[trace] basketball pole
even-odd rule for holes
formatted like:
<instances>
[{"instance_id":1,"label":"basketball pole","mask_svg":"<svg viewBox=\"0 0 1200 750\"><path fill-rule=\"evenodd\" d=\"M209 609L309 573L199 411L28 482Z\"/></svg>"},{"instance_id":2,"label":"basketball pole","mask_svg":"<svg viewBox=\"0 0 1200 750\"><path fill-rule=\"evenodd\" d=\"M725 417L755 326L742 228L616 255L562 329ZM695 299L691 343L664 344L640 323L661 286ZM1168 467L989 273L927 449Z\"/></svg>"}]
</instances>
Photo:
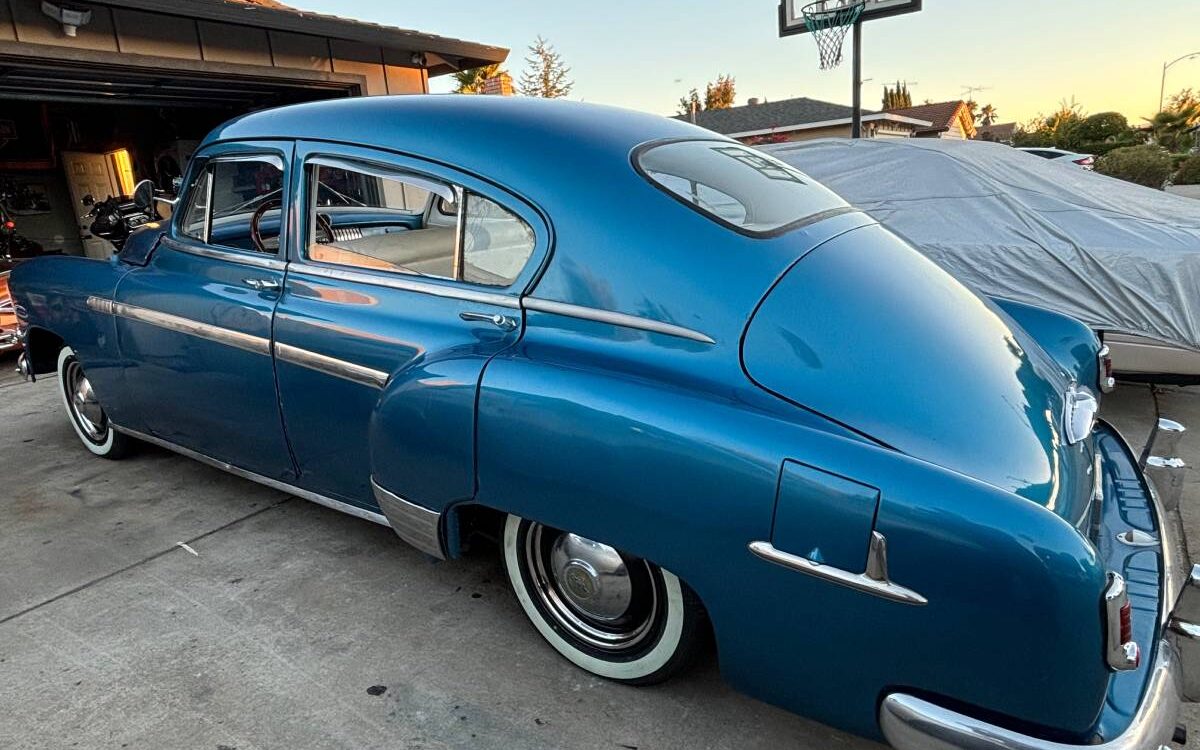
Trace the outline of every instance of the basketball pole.
<instances>
[{"instance_id":1,"label":"basketball pole","mask_svg":"<svg viewBox=\"0 0 1200 750\"><path fill-rule=\"evenodd\" d=\"M860 16L853 25L853 60L852 69L853 87L852 106L853 110L852 117L852 139L860 139L862 135L862 104L861 100L862 90L862 21Z\"/></svg>"}]
</instances>

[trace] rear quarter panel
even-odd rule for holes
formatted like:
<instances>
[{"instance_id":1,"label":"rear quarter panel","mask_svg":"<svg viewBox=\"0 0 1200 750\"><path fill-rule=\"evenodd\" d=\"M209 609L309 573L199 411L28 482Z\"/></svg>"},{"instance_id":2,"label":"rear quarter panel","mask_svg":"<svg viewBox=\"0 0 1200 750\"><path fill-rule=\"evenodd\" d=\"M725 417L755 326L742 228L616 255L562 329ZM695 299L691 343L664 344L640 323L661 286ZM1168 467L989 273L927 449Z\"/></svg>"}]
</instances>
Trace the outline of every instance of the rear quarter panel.
<instances>
[{"instance_id":1,"label":"rear quarter panel","mask_svg":"<svg viewBox=\"0 0 1200 750\"><path fill-rule=\"evenodd\" d=\"M479 503L608 542L671 569L697 591L711 616L724 675L735 686L769 702L868 736L878 736L876 709L881 696L894 688L943 698L1025 727L1044 727L1057 736L1082 738L1095 726L1109 678L1102 666L1098 603L1103 581L1093 551L1069 525L1044 508L1003 491L869 443L814 415L764 395L724 368L719 353L656 346L654 334L634 335L614 344L531 313L525 341L491 361L482 381L479 410ZM788 458L882 489L877 529L888 537L892 580L929 598L928 606L912 607L861 594L760 560L746 549L751 541L770 539L780 468ZM684 376L677 365L689 356L695 358Z\"/></svg>"}]
</instances>

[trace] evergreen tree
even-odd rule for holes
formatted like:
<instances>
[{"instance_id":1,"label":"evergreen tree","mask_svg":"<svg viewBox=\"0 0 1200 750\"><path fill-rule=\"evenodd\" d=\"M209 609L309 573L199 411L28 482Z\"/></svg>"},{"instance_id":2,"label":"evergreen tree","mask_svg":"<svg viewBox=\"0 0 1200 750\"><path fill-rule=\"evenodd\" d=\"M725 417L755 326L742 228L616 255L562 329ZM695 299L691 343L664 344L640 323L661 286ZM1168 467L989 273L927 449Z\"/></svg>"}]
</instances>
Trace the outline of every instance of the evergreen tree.
<instances>
[{"instance_id":1,"label":"evergreen tree","mask_svg":"<svg viewBox=\"0 0 1200 750\"><path fill-rule=\"evenodd\" d=\"M716 81L707 84L704 98L706 110L728 109L733 106L735 98L735 78L726 74L721 74Z\"/></svg>"},{"instance_id":2,"label":"evergreen tree","mask_svg":"<svg viewBox=\"0 0 1200 750\"><path fill-rule=\"evenodd\" d=\"M542 37L538 36L534 44L530 46L530 56L526 58L527 66L520 79L519 90L523 95L542 98L561 98L567 96L573 88L574 83L569 77L570 68L566 67L560 54Z\"/></svg>"}]
</instances>

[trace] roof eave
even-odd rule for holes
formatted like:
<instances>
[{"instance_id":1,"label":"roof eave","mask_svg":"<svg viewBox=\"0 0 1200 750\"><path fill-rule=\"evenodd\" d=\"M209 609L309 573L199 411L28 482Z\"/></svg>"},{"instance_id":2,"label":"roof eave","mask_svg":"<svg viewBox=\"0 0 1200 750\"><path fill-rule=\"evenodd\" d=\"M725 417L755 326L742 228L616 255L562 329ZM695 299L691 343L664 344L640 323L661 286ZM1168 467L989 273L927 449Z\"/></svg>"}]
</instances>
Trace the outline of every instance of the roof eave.
<instances>
[{"instance_id":1,"label":"roof eave","mask_svg":"<svg viewBox=\"0 0 1200 750\"><path fill-rule=\"evenodd\" d=\"M469 41L299 10L274 8L222 0L191 0L185 4L170 0L97 0L98 4L203 20L245 25L272 30L320 36L375 45L404 51L433 53L445 59L445 63L429 65L430 74L434 75L506 61L509 49Z\"/></svg>"}]
</instances>

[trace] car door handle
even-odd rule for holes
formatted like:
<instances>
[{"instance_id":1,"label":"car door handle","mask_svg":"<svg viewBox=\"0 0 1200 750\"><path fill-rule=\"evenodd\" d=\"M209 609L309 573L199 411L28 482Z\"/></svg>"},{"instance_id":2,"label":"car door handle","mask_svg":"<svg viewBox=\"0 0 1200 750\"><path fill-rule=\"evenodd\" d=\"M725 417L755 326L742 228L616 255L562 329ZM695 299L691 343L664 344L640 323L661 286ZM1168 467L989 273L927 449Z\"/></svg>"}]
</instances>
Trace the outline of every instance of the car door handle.
<instances>
[{"instance_id":1,"label":"car door handle","mask_svg":"<svg viewBox=\"0 0 1200 750\"><path fill-rule=\"evenodd\" d=\"M242 280L246 285L256 290L266 292L281 290L281 283L277 280L271 279L247 278Z\"/></svg>"},{"instance_id":2,"label":"car door handle","mask_svg":"<svg viewBox=\"0 0 1200 750\"><path fill-rule=\"evenodd\" d=\"M517 320L512 317L499 314L476 312L462 312L459 317L465 321L473 321L488 322L506 332L515 330L518 325Z\"/></svg>"}]
</instances>

